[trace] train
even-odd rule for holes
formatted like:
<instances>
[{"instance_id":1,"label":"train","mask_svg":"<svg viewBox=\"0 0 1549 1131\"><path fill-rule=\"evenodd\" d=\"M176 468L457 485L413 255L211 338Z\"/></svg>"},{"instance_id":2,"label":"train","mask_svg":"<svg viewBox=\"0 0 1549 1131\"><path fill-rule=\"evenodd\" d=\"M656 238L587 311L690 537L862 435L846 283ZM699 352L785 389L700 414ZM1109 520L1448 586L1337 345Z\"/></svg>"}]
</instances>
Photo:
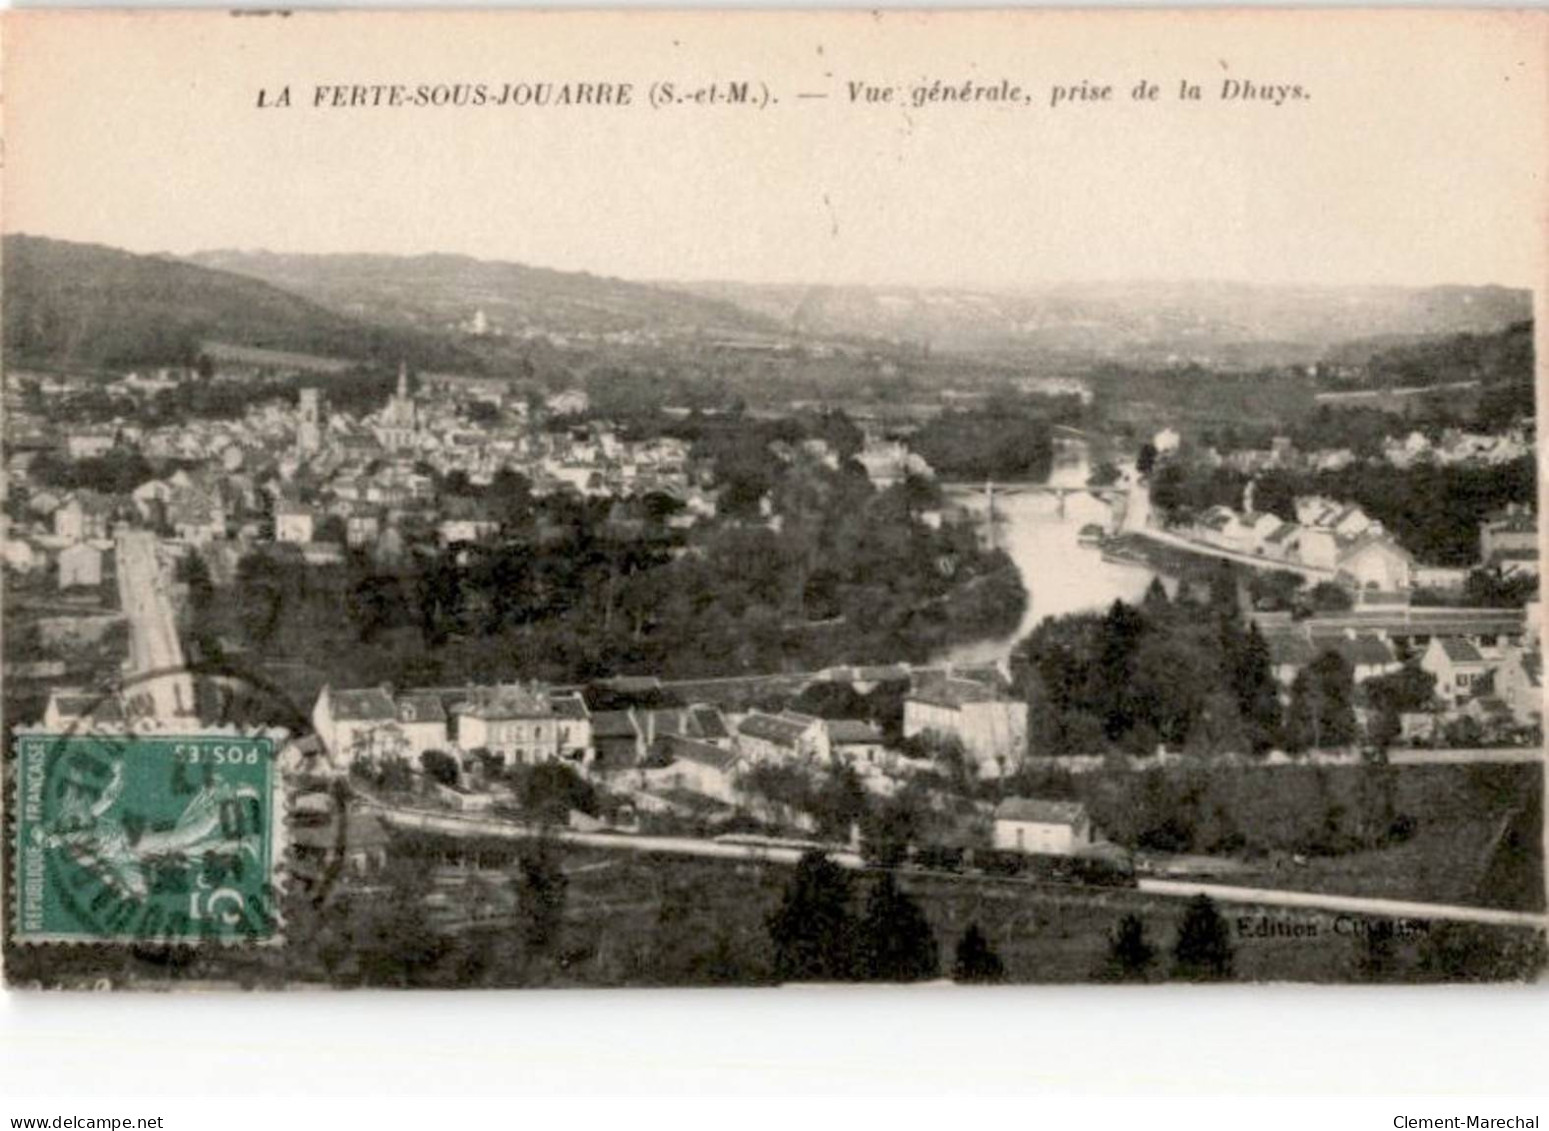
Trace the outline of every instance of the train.
<instances>
[{"instance_id":1,"label":"train","mask_svg":"<svg viewBox=\"0 0 1549 1131\"><path fill-rule=\"evenodd\" d=\"M1134 867L1127 856L1079 856L1033 854L988 848L923 844L910 846L900 859L885 860L876 851L863 849L859 857L866 866L912 872L1007 878L1076 885L1132 888L1138 886ZM753 850L774 849L821 852L832 856L853 854L847 846L813 840L736 832L715 837L717 843L742 846Z\"/></svg>"},{"instance_id":2,"label":"train","mask_svg":"<svg viewBox=\"0 0 1549 1131\"><path fill-rule=\"evenodd\" d=\"M1036 854L986 848L971 848L935 845L911 846L897 866L903 870L960 875L996 877L1078 885L1133 888L1137 886L1135 870L1128 857ZM869 863L880 865L880 861L869 859Z\"/></svg>"}]
</instances>

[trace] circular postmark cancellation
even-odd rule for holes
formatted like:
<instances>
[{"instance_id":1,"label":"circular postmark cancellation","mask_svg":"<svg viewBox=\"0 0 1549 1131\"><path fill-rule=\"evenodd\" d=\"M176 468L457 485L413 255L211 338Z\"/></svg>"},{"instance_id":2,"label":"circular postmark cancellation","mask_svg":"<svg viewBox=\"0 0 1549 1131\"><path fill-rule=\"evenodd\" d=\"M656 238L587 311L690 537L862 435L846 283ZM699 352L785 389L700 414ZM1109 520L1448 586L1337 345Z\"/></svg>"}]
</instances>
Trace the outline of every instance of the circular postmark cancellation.
<instances>
[{"instance_id":1,"label":"circular postmark cancellation","mask_svg":"<svg viewBox=\"0 0 1549 1131\"><path fill-rule=\"evenodd\" d=\"M310 730L306 715L272 685L216 663L148 673L77 701L68 725L13 730L10 926L17 943L275 943L281 941L280 891L285 865L286 795L280 760ZM180 715L145 711L170 683L189 701Z\"/></svg>"}]
</instances>

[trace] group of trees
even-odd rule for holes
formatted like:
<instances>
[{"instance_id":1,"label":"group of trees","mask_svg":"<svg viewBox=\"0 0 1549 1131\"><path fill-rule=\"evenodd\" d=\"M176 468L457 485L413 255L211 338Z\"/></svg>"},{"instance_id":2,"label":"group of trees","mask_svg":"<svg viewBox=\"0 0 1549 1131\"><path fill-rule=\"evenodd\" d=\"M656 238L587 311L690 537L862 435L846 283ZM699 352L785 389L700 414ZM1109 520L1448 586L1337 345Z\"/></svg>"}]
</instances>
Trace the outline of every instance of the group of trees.
<instances>
[{"instance_id":1,"label":"group of trees","mask_svg":"<svg viewBox=\"0 0 1549 1131\"><path fill-rule=\"evenodd\" d=\"M941 478L954 481L1013 480L1043 481L1049 474L1053 461L1052 419L1065 419L1057 410L1062 403L1059 399L1015 400L1003 397L980 409L945 412L933 418L909 438L909 447L924 459Z\"/></svg>"},{"instance_id":2,"label":"group of trees","mask_svg":"<svg viewBox=\"0 0 1549 1131\"><path fill-rule=\"evenodd\" d=\"M1155 582L1139 607L1116 601L1105 614L1076 614L1047 619L1018 647L1012 661L1017 684L1030 703L1029 753L1035 757L1119 751L1142 755L1153 753L1159 744L1204 754L1264 752L1280 741L1281 709L1266 642L1253 623L1243 624L1229 586L1203 605L1181 598L1174 603Z\"/></svg>"},{"instance_id":3,"label":"group of trees","mask_svg":"<svg viewBox=\"0 0 1549 1131\"><path fill-rule=\"evenodd\" d=\"M340 570L308 569L271 550L248 556L238 569L236 607L248 641L261 647L286 643L288 659L328 643L329 661L338 681L453 682L522 673L555 680L582 680L629 669L682 677L824 666L828 663L921 660L958 641L1004 633L1019 619L1026 598L1016 571L1002 553L983 550L967 523L931 527L921 520L923 485L909 482L876 492L853 460L833 469L821 460L760 446L762 426L749 423L750 432L719 432L710 466L742 486L756 513L758 499L769 499L773 521L737 516L745 504L691 534L687 546L643 500L640 520L622 523L615 503L560 494L534 499L513 476L497 477L483 502L503 525L499 542L481 547L423 548L398 567L383 567L357 555ZM809 421L812 434L845 448L846 421L825 414ZM416 635L421 646L393 648L393 636Z\"/></svg>"},{"instance_id":4,"label":"group of trees","mask_svg":"<svg viewBox=\"0 0 1549 1131\"><path fill-rule=\"evenodd\" d=\"M1191 899L1185 909L1172 950L1171 976L1178 980L1197 982L1228 980L1233 974L1234 955L1229 926L1209 896L1201 894ZM1152 980L1157 973L1159 954L1157 948L1147 939L1144 920L1138 914L1130 913L1122 917L1110 937L1107 951L1093 973L1095 980L1109 982L1143 982Z\"/></svg>"},{"instance_id":5,"label":"group of trees","mask_svg":"<svg viewBox=\"0 0 1549 1131\"><path fill-rule=\"evenodd\" d=\"M898 886L892 871L884 871L868 885L862 907L858 909L856 886L845 870L816 851L802 857L777 909L769 917L768 928L774 954L773 975L776 981L860 981L907 982L940 977L942 960L933 930L918 903ZM1188 981L1220 981L1232 977L1234 956L1228 924L1208 895L1198 895L1187 904L1171 953L1171 977ZM1147 938L1143 919L1133 912L1120 919L1092 976L1099 981L1147 981L1157 976L1159 953ZM982 928L976 921L966 928L955 948L949 973L956 982L989 984L1006 980L1007 969Z\"/></svg>"},{"instance_id":6,"label":"group of trees","mask_svg":"<svg viewBox=\"0 0 1549 1131\"><path fill-rule=\"evenodd\" d=\"M1044 792L1076 796L1085 801L1094 821L1114 843L1148 851L1264 857L1271 854L1335 855L1381 847L1406 840L1415 832L1416 818L1405 812L1395 768L1376 763L1341 768L1285 766L1261 769L1194 766L1159 768L1139 773L1085 774L1076 781L1044 783Z\"/></svg>"},{"instance_id":7,"label":"group of trees","mask_svg":"<svg viewBox=\"0 0 1549 1131\"><path fill-rule=\"evenodd\" d=\"M769 916L768 929L774 952L774 976L777 981L854 981L907 982L933 979L941 975L941 958L933 929L917 901L899 887L892 871L882 871L866 888L863 907L856 908L858 892L848 872L818 851L803 855L777 909ZM990 983L1004 979L1004 966L979 925L971 923L955 949L951 976L961 982Z\"/></svg>"}]
</instances>

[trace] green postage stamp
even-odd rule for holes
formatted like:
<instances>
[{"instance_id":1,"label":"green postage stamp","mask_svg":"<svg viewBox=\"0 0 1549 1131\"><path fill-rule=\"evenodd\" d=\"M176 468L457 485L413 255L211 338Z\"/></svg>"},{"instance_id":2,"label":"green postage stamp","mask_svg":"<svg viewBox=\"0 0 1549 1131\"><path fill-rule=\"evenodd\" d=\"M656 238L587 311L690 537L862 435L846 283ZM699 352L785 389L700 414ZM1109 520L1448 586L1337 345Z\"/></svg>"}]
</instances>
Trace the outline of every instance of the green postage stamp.
<instances>
[{"instance_id":1,"label":"green postage stamp","mask_svg":"<svg viewBox=\"0 0 1549 1131\"><path fill-rule=\"evenodd\" d=\"M264 942L278 938L273 884L277 852L275 743L269 737L102 734L26 734L18 736L13 853L14 937L23 942L196 942L204 940Z\"/></svg>"}]
</instances>

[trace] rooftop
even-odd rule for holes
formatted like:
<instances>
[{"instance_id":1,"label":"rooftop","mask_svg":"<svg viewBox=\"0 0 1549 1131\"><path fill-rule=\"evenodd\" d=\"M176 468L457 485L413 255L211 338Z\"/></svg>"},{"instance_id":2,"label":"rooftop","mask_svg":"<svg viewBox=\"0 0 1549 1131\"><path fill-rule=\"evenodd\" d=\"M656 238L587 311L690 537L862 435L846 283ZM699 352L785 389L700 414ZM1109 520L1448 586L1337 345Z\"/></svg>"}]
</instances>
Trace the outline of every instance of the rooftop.
<instances>
[{"instance_id":1,"label":"rooftop","mask_svg":"<svg viewBox=\"0 0 1549 1131\"><path fill-rule=\"evenodd\" d=\"M996 820L1021 821L1046 824L1076 825L1086 817L1085 806L1080 802L1011 797L1003 800L996 806L994 815Z\"/></svg>"},{"instance_id":2,"label":"rooftop","mask_svg":"<svg viewBox=\"0 0 1549 1131\"><path fill-rule=\"evenodd\" d=\"M1435 641L1451 663L1483 663L1483 658L1480 652L1465 638L1452 636L1436 636Z\"/></svg>"},{"instance_id":3,"label":"rooftop","mask_svg":"<svg viewBox=\"0 0 1549 1131\"><path fill-rule=\"evenodd\" d=\"M330 713L336 721L394 721L397 717L397 711L393 700L383 688L326 690L330 706Z\"/></svg>"},{"instance_id":4,"label":"rooftop","mask_svg":"<svg viewBox=\"0 0 1549 1131\"><path fill-rule=\"evenodd\" d=\"M783 746L794 747L807 731L809 724L788 717L776 716L755 712L745 717L738 725L738 734Z\"/></svg>"},{"instance_id":5,"label":"rooftop","mask_svg":"<svg viewBox=\"0 0 1549 1131\"><path fill-rule=\"evenodd\" d=\"M515 683L472 688L459 708L460 713L483 719L504 719L551 716L555 712L545 691L536 685L530 687Z\"/></svg>"},{"instance_id":6,"label":"rooftop","mask_svg":"<svg viewBox=\"0 0 1549 1131\"><path fill-rule=\"evenodd\" d=\"M441 722L446 720L445 708L439 696L433 693L420 691L400 694L397 700L398 721L407 723L420 722Z\"/></svg>"},{"instance_id":7,"label":"rooftop","mask_svg":"<svg viewBox=\"0 0 1549 1131\"><path fill-rule=\"evenodd\" d=\"M920 702L957 709L969 703L992 702L1002 699L1002 695L994 688L975 680L946 676L925 678L910 692L908 698Z\"/></svg>"}]
</instances>

